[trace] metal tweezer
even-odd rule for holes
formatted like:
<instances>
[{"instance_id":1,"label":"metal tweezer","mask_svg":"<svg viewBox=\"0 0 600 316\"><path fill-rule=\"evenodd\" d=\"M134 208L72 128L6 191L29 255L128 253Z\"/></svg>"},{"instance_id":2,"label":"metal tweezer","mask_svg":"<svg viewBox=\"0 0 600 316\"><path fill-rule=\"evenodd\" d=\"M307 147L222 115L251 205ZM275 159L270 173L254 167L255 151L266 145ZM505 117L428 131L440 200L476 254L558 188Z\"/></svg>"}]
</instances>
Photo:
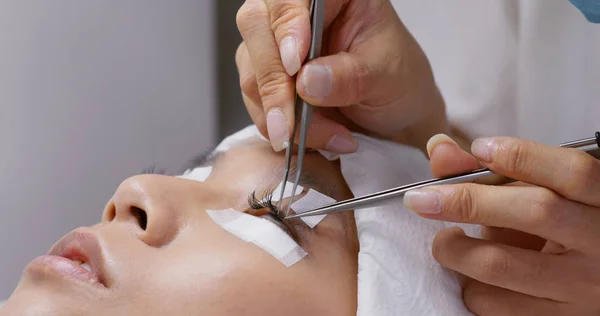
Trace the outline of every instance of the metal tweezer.
<instances>
[{"instance_id":1,"label":"metal tweezer","mask_svg":"<svg viewBox=\"0 0 600 316\"><path fill-rule=\"evenodd\" d=\"M306 136L311 119L313 110L313 106L304 101L296 94L295 115L295 121L293 131L290 137L285 156L284 176L283 177L281 192L279 199L279 210L281 207L286 185L291 167L294 144L298 127L300 125L299 143L297 155L296 172L291 193L290 201L294 200L295 194L302 171L303 161L305 155L306 145ZM309 52L308 61L320 57L322 46L323 31L324 25L325 0L312 0L310 10L312 35L311 44ZM286 217L289 213L291 203L289 203L285 213Z\"/></svg>"},{"instance_id":2,"label":"metal tweezer","mask_svg":"<svg viewBox=\"0 0 600 316\"><path fill-rule=\"evenodd\" d=\"M444 178L428 180L394 188L343 201L327 206L299 214L292 215L285 217L288 219L336 213L384 205L394 199L403 197L406 192L413 190L436 185L444 185L470 182L485 177L497 175L493 172L486 168L463 174ZM591 155L600 160L600 132L596 132L595 137L565 143L560 145L560 147L567 148L576 148L591 154ZM507 179L507 182L513 182L516 180Z\"/></svg>"}]
</instances>

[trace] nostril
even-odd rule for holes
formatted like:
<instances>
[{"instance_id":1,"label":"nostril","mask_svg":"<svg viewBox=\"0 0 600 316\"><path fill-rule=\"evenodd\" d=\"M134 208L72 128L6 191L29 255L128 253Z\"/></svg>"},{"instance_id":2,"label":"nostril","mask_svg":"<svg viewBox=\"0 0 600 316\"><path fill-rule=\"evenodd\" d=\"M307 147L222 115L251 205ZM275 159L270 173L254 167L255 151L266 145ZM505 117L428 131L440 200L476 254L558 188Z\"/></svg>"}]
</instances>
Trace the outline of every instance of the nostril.
<instances>
[{"instance_id":1,"label":"nostril","mask_svg":"<svg viewBox=\"0 0 600 316\"><path fill-rule=\"evenodd\" d=\"M116 215L116 207L114 203L110 203L107 207L104 213L104 217L103 218L104 222L111 222L115 219Z\"/></svg>"},{"instance_id":2,"label":"nostril","mask_svg":"<svg viewBox=\"0 0 600 316\"><path fill-rule=\"evenodd\" d=\"M146 230L147 226L147 213L143 210L137 207L133 206L132 206L130 210L132 215L136 218L140 227L144 230Z\"/></svg>"}]
</instances>

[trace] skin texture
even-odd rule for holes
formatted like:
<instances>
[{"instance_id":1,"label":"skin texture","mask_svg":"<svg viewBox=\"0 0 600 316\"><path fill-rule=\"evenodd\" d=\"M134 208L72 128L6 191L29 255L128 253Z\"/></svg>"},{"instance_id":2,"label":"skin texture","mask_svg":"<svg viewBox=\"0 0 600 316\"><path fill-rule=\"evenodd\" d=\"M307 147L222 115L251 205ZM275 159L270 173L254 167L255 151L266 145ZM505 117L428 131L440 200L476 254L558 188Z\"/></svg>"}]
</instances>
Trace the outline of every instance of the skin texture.
<instances>
[{"instance_id":1,"label":"skin texture","mask_svg":"<svg viewBox=\"0 0 600 316\"><path fill-rule=\"evenodd\" d=\"M333 136L349 138L352 131L393 140L422 149L429 138L435 134L449 132L443 100L435 84L429 61L416 41L405 27L388 0L326 0L325 26L322 57L306 62L311 38L309 0L246 0L237 15L237 24L244 41L238 48L236 59L244 101L251 118L264 136L269 137L275 150L283 150L281 125L269 119L269 113L275 110L282 115L272 116L280 119L284 117L289 136L294 122L294 101L297 92L300 97L316 107L308 134L307 147L343 152L352 152L357 147L331 148ZM296 45L290 49L290 37Z\"/></svg>"},{"instance_id":2,"label":"skin texture","mask_svg":"<svg viewBox=\"0 0 600 316\"><path fill-rule=\"evenodd\" d=\"M411 201L405 197L406 208L412 209L429 219L478 224L483 226L482 239L469 238L461 229L454 228L442 231L435 237L432 254L440 264L468 277L463 294L466 306L476 314L484 316L507 315L599 315L600 305L597 299L600 294L600 255L597 244L600 234L600 161L578 150L553 147L519 139L503 137L476 140L472 147L472 155L462 150L447 136L437 136L428 145L432 171L437 177L487 167L497 173L521 181L501 186L490 186L478 184L461 184L428 188L428 192L439 193L438 214L421 213L432 208L423 201Z\"/></svg>"},{"instance_id":3,"label":"skin texture","mask_svg":"<svg viewBox=\"0 0 600 316\"><path fill-rule=\"evenodd\" d=\"M213 222L204 211L231 208L246 210L248 194L256 190L258 197L279 183L283 157L274 153L268 143L231 149L216 160L213 172L206 183L158 175L145 175L133 177L123 182L105 208L101 224L77 230L97 235L102 249L106 289L66 278L47 267L31 264L27 267L20 283L0 315L46 315L274 315L356 315L358 243L352 214L329 216L314 229L296 227L300 245L310 254L289 269L256 245L242 241ZM323 184L329 194L338 199L351 197L336 165L314 153L307 156L304 168ZM132 211L134 206L147 213L147 226L145 231Z\"/></svg>"}]
</instances>

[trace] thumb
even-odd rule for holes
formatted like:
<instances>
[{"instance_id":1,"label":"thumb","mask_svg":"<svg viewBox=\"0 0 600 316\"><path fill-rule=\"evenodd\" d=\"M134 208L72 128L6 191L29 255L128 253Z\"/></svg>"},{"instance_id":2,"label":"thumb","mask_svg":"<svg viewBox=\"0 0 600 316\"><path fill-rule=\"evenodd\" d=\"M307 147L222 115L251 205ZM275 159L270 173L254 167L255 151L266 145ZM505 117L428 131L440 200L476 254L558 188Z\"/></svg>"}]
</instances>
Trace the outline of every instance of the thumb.
<instances>
[{"instance_id":1,"label":"thumb","mask_svg":"<svg viewBox=\"0 0 600 316\"><path fill-rule=\"evenodd\" d=\"M427 151L430 158L430 167L435 178L436 177L445 177L472 171L481 168L481 166L476 158L460 148L456 142L446 135L442 134L439 134L432 137L427 144Z\"/></svg>"},{"instance_id":2,"label":"thumb","mask_svg":"<svg viewBox=\"0 0 600 316\"><path fill-rule=\"evenodd\" d=\"M316 111L313 113L307 134L307 141L306 145L308 148L321 149L341 154L346 153L351 153L357 150L358 146L357 140L353 138L350 131L343 125L329 118L325 117L322 113ZM299 133L297 133L295 142L298 143L299 139Z\"/></svg>"}]
</instances>

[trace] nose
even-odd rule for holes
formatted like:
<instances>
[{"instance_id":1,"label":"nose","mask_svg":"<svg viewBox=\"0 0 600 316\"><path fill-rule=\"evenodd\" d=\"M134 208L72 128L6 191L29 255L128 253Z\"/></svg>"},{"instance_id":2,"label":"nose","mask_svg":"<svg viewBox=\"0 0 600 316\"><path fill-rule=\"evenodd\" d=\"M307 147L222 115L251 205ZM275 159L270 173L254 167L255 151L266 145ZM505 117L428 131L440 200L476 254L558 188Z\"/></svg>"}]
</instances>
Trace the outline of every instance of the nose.
<instances>
[{"instance_id":1,"label":"nose","mask_svg":"<svg viewBox=\"0 0 600 316\"><path fill-rule=\"evenodd\" d=\"M127 179L121 184L104 210L102 219L103 223L120 224L137 235L139 239L150 246L159 247L169 244L182 229L181 222L182 212L175 194L169 194L169 187L170 177L150 175L142 175Z\"/></svg>"}]
</instances>

